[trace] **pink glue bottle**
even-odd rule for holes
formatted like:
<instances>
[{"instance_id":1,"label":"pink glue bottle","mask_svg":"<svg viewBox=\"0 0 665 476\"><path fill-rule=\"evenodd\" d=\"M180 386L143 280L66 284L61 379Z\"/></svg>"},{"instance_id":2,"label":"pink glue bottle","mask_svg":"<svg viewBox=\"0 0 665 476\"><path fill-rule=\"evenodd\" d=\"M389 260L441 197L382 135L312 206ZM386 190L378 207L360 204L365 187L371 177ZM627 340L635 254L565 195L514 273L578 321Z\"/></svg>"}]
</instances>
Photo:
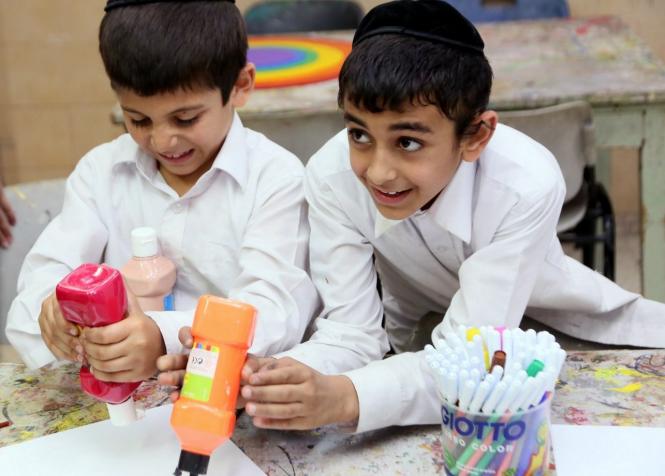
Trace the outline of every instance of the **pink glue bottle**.
<instances>
[{"instance_id":1,"label":"pink glue bottle","mask_svg":"<svg viewBox=\"0 0 665 476\"><path fill-rule=\"evenodd\" d=\"M172 290L175 284L176 276L175 265L167 258L160 255L156 231L148 226L132 229L131 240L133 257L121 270L130 291L136 296L143 311L155 311L174 310Z\"/></svg>"},{"instance_id":2,"label":"pink glue bottle","mask_svg":"<svg viewBox=\"0 0 665 476\"><path fill-rule=\"evenodd\" d=\"M56 287L56 295L63 317L76 325L84 327L95 327L109 325L121 320L127 315L127 296L121 274L115 269L103 264L83 264L62 279ZM80 370L80 385L84 392L99 400L106 402L111 422L115 425L121 426L135 421L137 416L132 395L141 382L129 382L117 383L100 381L93 376L88 366L82 366Z\"/></svg>"}]
</instances>

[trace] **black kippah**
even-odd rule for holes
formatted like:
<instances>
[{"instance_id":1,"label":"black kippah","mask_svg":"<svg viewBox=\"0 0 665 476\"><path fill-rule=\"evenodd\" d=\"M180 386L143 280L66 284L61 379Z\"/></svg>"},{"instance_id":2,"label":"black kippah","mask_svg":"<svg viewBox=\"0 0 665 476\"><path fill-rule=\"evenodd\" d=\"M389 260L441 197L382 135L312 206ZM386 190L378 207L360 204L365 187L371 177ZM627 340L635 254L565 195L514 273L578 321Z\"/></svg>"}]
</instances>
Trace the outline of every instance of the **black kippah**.
<instances>
[{"instance_id":1,"label":"black kippah","mask_svg":"<svg viewBox=\"0 0 665 476\"><path fill-rule=\"evenodd\" d=\"M449 4L442 0L395 0L378 6L369 11L358 26L353 41L354 46L370 37L383 34L399 34L441 43L477 52L483 53L484 43L475 26L453 7Z\"/></svg>"},{"instance_id":2,"label":"black kippah","mask_svg":"<svg viewBox=\"0 0 665 476\"><path fill-rule=\"evenodd\" d=\"M199 1L197 0L108 0L104 10L107 12L114 9L124 7L141 5L151 3L162 3L166 2L175 3L184 3L188 1ZM206 0L209 1L227 1L235 4L235 0Z\"/></svg>"}]
</instances>

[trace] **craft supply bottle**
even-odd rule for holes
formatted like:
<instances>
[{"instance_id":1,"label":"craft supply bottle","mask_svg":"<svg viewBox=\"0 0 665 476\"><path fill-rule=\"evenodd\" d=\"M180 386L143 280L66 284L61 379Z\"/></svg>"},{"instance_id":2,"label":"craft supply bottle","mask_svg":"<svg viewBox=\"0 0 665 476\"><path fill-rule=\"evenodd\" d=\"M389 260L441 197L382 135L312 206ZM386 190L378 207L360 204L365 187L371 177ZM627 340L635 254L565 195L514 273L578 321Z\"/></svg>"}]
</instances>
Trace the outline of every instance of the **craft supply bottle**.
<instances>
[{"instance_id":1,"label":"craft supply bottle","mask_svg":"<svg viewBox=\"0 0 665 476\"><path fill-rule=\"evenodd\" d=\"M159 254L159 248L156 231L148 226L132 229L131 236L132 251L133 257L121 268L121 273L125 278L128 288L137 298L142 311L153 311L174 310L172 292L176 278L175 264L167 258Z\"/></svg>"},{"instance_id":2,"label":"craft supply bottle","mask_svg":"<svg viewBox=\"0 0 665 476\"><path fill-rule=\"evenodd\" d=\"M239 390L241 370L245 362L247 351L253 339L257 311L253 306L235 301L207 295L199 299L192 327L193 343L180 396L174 405L171 420L171 424L181 443L182 450L175 474L179 475L186 470L191 476L206 474L209 458L213 450L229 439L233 433L236 417L236 403Z\"/></svg>"},{"instance_id":3,"label":"craft supply bottle","mask_svg":"<svg viewBox=\"0 0 665 476\"><path fill-rule=\"evenodd\" d=\"M56 295L63 317L67 320L81 327L96 327L109 325L121 320L127 315L127 296L120 271L103 264L83 264L62 279L56 287ZM126 382L120 383L100 381L94 377L87 365L80 368L80 384L84 392L99 400L106 402L111 422L115 425L124 425L136 420L136 412L132 395L141 382Z\"/></svg>"}]
</instances>

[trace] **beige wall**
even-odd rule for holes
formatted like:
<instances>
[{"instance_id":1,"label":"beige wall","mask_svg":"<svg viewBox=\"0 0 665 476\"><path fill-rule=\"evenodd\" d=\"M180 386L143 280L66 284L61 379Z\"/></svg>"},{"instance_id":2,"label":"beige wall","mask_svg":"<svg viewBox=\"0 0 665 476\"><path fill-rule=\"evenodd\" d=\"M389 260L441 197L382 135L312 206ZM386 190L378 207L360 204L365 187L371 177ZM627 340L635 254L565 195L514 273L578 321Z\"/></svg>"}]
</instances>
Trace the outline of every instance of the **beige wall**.
<instances>
[{"instance_id":1,"label":"beige wall","mask_svg":"<svg viewBox=\"0 0 665 476\"><path fill-rule=\"evenodd\" d=\"M0 120L2 127L0 157L3 178L8 183L67 175L80 156L96 144L113 138L120 130L109 123L109 111L114 100L97 53L97 27L102 16L105 0L1 0L0 5Z\"/></svg>"},{"instance_id":2,"label":"beige wall","mask_svg":"<svg viewBox=\"0 0 665 476\"><path fill-rule=\"evenodd\" d=\"M109 113L114 101L97 52L97 28L103 13L104 0L0 0L0 175L8 183L63 176L67 175L81 156L93 146L117 136L122 130L110 124ZM573 15L617 14L623 18L665 59L665 37L658 34L658 29L665 18L665 0L603 0L569 0ZM242 11L257 0L237 0ZM381 2L370 0L359 0L365 9Z\"/></svg>"}]
</instances>

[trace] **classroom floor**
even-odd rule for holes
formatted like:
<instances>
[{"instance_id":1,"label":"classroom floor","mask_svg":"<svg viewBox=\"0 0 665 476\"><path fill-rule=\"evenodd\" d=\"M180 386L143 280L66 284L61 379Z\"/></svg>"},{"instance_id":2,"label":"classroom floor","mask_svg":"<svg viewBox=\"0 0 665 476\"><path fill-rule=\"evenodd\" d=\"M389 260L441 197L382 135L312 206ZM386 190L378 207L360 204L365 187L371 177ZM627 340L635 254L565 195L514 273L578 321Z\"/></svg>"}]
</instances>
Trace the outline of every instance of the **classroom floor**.
<instances>
[{"instance_id":1,"label":"classroom floor","mask_svg":"<svg viewBox=\"0 0 665 476\"><path fill-rule=\"evenodd\" d=\"M636 215L617 216L617 233L616 278L618 284L627 289L634 292L641 292L639 220ZM611 349L616 347L576 339L549 329L539 323L527 318L522 321L522 328L533 328L537 330L546 329L553 333L564 349L571 350ZM0 362L20 362L18 355L10 345L0 345ZM576 251L571 248L566 248L566 252L572 256L578 258Z\"/></svg>"}]
</instances>

